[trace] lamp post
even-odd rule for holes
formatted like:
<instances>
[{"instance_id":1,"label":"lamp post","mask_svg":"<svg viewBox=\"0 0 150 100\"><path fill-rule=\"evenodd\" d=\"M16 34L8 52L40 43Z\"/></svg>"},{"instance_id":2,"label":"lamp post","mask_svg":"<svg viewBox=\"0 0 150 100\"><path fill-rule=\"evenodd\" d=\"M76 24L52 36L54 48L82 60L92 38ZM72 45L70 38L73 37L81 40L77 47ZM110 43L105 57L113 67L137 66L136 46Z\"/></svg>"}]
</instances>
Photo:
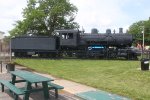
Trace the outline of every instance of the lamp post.
<instances>
[{"instance_id":1,"label":"lamp post","mask_svg":"<svg viewBox=\"0 0 150 100\"><path fill-rule=\"evenodd\" d=\"M144 33L145 35L144 30L144 25L142 28L142 33L143 37L142 41L143 39L142 44L142 57L143 59L144 49L144 38L145 40Z\"/></svg>"}]
</instances>

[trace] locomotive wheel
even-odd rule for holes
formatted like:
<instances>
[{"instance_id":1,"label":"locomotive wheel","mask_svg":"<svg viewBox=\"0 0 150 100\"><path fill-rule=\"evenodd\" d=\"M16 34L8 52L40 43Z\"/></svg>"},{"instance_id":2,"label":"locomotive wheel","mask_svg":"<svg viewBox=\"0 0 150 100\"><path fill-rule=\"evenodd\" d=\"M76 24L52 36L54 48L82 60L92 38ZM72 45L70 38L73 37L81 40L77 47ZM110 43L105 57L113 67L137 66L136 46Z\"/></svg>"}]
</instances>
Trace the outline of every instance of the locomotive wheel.
<instances>
[{"instance_id":1,"label":"locomotive wheel","mask_svg":"<svg viewBox=\"0 0 150 100\"><path fill-rule=\"evenodd\" d=\"M110 57L112 58L116 58L116 53L111 53Z\"/></svg>"},{"instance_id":2,"label":"locomotive wheel","mask_svg":"<svg viewBox=\"0 0 150 100\"><path fill-rule=\"evenodd\" d=\"M58 53L57 56L58 58L62 58L63 57L63 53Z\"/></svg>"},{"instance_id":3,"label":"locomotive wheel","mask_svg":"<svg viewBox=\"0 0 150 100\"><path fill-rule=\"evenodd\" d=\"M15 52L14 55L15 57L19 57L19 52Z\"/></svg>"},{"instance_id":4,"label":"locomotive wheel","mask_svg":"<svg viewBox=\"0 0 150 100\"><path fill-rule=\"evenodd\" d=\"M126 59L131 60L137 60L139 58L134 54L130 54L126 56Z\"/></svg>"},{"instance_id":5,"label":"locomotive wheel","mask_svg":"<svg viewBox=\"0 0 150 100\"><path fill-rule=\"evenodd\" d=\"M43 58L47 58L49 56L45 53L41 53L40 52L39 57Z\"/></svg>"},{"instance_id":6,"label":"locomotive wheel","mask_svg":"<svg viewBox=\"0 0 150 100\"><path fill-rule=\"evenodd\" d=\"M56 53L52 53L51 56L52 58L56 58Z\"/></svg>"},{"instance_id":7,"label":"locomotive wheel","mask_svg":"<svg viewBox=\"0 0 150 100\"><path fill-rule=\"evenodd\" d=\"M15 52L15 57L24 57L22 53L20 52Z\"/></svg>"},{"instance_id":8,"label":"locomotive wheel","mask_svg":"<svg viewBox=\"0 0 150 100\"><path fill-rule=\"evenodd\" d=\"M116 52L109 52L108 57L109 58L116 58L117 55Z\"/></svg>"}]
</instances>

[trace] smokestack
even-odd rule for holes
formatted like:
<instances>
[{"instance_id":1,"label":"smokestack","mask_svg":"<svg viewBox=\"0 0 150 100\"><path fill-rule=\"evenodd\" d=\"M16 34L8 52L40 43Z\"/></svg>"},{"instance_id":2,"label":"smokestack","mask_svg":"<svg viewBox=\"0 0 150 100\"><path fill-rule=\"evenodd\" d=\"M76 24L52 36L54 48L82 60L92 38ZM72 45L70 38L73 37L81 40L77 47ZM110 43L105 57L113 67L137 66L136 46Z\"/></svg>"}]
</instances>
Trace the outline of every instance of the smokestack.
<instances>
[{"instance_id":1,"label":"smokestack","mask_svg":"<svg viewBox=\"0 0 150 100\"><path fill-rule=\"evenodd\" d=\"M119 32L120 34L123 33L123 28L119 28Z\"/></svg>"}]
</instances>

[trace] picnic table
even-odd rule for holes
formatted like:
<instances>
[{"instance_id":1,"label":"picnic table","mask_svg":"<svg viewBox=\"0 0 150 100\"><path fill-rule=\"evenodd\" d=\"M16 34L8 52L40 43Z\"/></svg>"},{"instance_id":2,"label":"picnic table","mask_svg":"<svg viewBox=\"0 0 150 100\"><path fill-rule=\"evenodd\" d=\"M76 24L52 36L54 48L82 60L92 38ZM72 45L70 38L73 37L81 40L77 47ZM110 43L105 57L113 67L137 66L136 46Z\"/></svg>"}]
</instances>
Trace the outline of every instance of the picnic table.
<instances>
[{"instance_id":1,"label":"picnic table","mask_svg":"<svg viewBox=\"0 0 150 100\"><path fill-rule=\"evenodd\" d=\"M34 73L27 71L17 70L15 71L10 71L10 73L12 76L12 81L11 83L15 85L15 83L24 82L26 82L25 89L24 100L29 100L30 93L39 91L43 91L45 99L48 99L49 97L49 96L48 82L53 81L54 80ZM32 88L32 84L36 84L38 83L42 83L42 88L34 88L34 89ZM18 77L22 79L23 80L16 80L16 77Z\"/></svg>"}]
</instances>

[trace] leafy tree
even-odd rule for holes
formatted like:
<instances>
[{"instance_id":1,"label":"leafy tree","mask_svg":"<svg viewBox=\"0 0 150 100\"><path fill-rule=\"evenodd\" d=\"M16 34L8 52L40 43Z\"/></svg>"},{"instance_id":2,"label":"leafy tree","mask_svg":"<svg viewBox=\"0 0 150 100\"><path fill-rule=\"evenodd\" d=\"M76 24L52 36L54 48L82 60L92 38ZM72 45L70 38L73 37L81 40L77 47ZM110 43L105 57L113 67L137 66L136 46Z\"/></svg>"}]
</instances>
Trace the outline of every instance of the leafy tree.
<instances>
[{"instance_id":1,"label":"leafy tree","mask_svg":"<svg viewBox=\"0 0 150 100\"><path fill-rule=\"evenodd\" d=\"M15 28L10 31L10 35L12 36L21 35L41 35L51 35L52 32L56 29L62 29L62 28L66 29L75 28L79 28L79 27L78 23L74 22L75 16L76 12L77 14L77 9L74 5L69 2L69 0L28 0L27 5L28 6L24 9L23 10L23 18L25 18L21 21L17 21L15 25Z\"/></svg>"},{"instance_id":2,"label":"leafy tree","mask_svg":"<svg viewBox=\"0 0 150 100\"><path fill-rule=\"evenodd\" d=\"M145 32L145 33L150 34L150 19L147 21L145 21L145 28L144 26L145 30L144 28Z\"/></svg>"},{"instance_id":3,"label":"leafy tree","mask_svg":"<svg viewBox=\"0 0 150 100\"><path fill-rule=\"evenodd\" d=\"M14 23L15 28L10 31L9 32L11 36L15 36L22 35L24 34L26 29L25 28L24 21L17 21L15 25Z\"/></svg>"},{"instance_id":4,"label":"leafy tree","mask_svg":"<svg viewBox=\"0 0 150 100\"><path fill-rule=\"evenodd\" d=\"M139 21L135 23L134 23L129 27L129 31L128 32L134 35L135 39L135 43L136 42L142 43L142 38L143 40L142 34L144 30L145 39L145 43L148 44L150 44L150 20L146 20L144 21Z\"/></svg>"}]
</instances>

